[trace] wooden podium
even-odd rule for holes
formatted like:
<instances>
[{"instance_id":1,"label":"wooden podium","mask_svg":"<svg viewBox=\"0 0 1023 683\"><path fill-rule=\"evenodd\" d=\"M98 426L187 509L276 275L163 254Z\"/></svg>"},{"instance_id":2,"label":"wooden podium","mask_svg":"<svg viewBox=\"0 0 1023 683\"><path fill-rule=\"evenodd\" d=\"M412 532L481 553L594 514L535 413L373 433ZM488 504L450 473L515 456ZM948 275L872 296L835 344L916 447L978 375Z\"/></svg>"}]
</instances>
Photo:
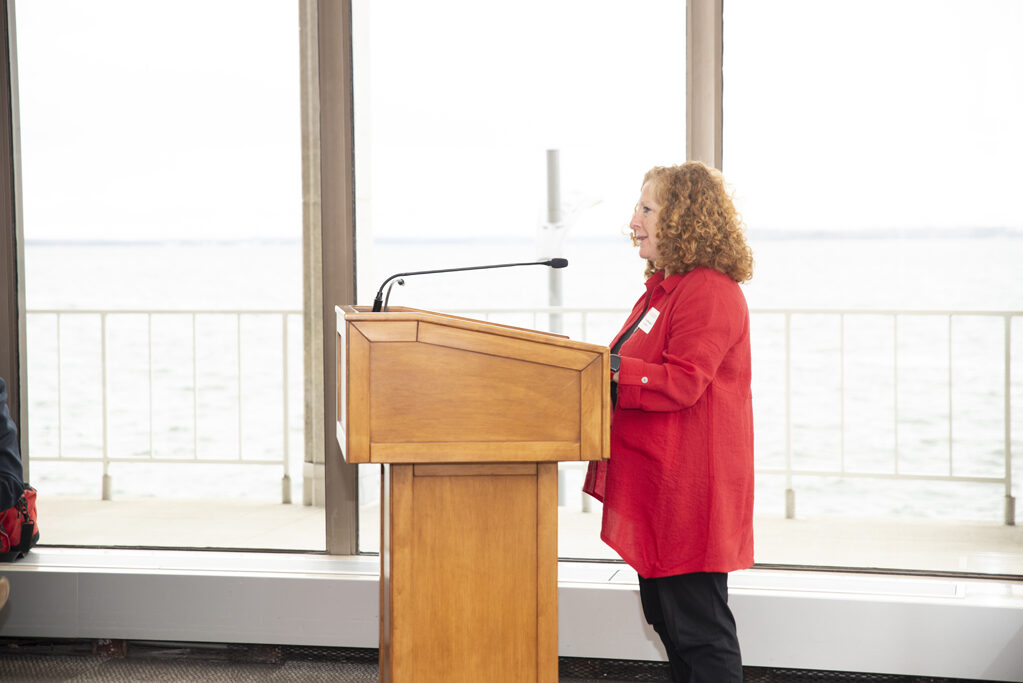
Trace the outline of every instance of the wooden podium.
<instances>
[{"instance_id":1,"label":"wooden podium","mask_svg":"<svg viewBox=\"0 0 1023 683\"><path fill-rule=\"evenodd\" d=\"M610 385L608 348L574 341L561 336L407 308L372 314L366 307L337 307L337 439L349 463L381 463L384 469L381 498L381 547L380 676L381 681L554 682L558 677L557 541L557 462L607 459L609 451Z\"/></svg>"}]
</instances>

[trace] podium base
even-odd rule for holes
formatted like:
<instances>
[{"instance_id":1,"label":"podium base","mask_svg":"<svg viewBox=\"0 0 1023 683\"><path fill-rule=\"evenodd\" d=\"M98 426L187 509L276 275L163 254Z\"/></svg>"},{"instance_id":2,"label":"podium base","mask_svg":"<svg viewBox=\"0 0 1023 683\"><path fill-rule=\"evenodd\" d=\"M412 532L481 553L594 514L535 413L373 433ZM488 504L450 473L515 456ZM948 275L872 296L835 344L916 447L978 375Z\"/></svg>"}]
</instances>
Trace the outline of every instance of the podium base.
<instances>
[{"instance_id":1,"label":"podium base","mask_svg":"<svg viewBox=\"0 0 1023 683\"><path fill-rule=\"evenodd\" d=\"M547 463L386 465L382 485L380 680L384 681L468 681L556 681L558 665L557 624L557 463Z\"/></svg>"}]
</instances>

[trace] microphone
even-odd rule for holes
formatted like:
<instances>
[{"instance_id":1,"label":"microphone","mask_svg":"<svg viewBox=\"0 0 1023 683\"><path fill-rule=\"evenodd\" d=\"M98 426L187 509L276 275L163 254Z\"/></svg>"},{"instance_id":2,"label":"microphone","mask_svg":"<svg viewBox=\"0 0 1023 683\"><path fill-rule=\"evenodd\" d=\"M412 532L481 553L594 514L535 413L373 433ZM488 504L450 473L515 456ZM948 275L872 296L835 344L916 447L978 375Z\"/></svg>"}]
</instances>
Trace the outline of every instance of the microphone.
<instances>
[{"instance_id":1,"label":"microphone","mask_svg":"<svg viewBox=\"0 0 1023 683\"><path fill-rule=\"evenodd\" d=\"M499 264L442 269L399 273L388 277L381 285L374 299L372 312L381 312L383 305L383 297L384 289L388 282L397 278L402 278L415 275L433 274L488 269L535 265L548 266L552 268L564 268L569 264L566 258L553 258L545 261L537 261Z\"/></svg>"}]
</instances>

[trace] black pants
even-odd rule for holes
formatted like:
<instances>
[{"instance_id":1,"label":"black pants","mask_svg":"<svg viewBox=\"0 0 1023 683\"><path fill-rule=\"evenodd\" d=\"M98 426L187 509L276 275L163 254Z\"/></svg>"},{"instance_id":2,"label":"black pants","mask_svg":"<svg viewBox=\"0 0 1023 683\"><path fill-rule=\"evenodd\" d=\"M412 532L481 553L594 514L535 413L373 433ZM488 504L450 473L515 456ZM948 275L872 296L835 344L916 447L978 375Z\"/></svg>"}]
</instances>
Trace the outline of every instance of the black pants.
<instances>
[{"instance_id":1,"label":"black pants","mask_svg":"<svg viewBox=\"0 0 1023 683\"><path fill-rule=\"evenodd\" d=\"M727 573L694 573L650 579L639 577L640 593L645 617L659 635L668 653L673 683L722 683L741 682L743 678L741 657L734 618L728 605Z\"/></svg>"}]
</instances>

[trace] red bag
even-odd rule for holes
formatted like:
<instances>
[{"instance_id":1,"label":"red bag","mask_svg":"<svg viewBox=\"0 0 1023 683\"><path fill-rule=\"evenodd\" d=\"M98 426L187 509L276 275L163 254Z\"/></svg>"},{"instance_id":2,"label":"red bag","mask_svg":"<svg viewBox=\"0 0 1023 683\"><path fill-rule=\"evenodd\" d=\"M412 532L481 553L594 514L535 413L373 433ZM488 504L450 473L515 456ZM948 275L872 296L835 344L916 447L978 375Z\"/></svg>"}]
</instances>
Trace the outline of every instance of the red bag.
<instances>
[{"instance_id":1,"label":"red bag","mask_svg":"<svg viewBox=\"0 0 1023 683\"><path fill-rule=\"evenodd\" d=\"M23 493L14 506L0 512L0 562L10 562L23 557L39 540L39 531L36 522L36 504L37 490L26 484Z\"/></svg>"}]
</instances>

